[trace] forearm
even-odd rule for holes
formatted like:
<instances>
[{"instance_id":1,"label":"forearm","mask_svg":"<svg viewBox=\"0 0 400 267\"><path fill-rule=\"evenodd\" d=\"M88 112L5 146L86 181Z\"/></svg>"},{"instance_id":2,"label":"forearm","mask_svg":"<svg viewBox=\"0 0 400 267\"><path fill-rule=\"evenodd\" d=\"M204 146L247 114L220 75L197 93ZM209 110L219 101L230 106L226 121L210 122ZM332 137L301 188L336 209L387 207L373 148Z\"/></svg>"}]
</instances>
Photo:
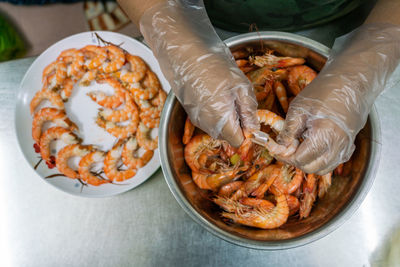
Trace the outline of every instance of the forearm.
<instances>
[{"instance_id":1,"label":"forearm","mask_svg":"<svg viewBox=\"0 0 400 267\"><path fill-rule=\"evenodd\" d=\"M145 0L147 1L139 0L117 0L119 4L132 21L134 23L139 27L139 23L140 19L145 12L147 10L152 7L156 5L168 1L166 0Z\"/></svg>"}]
</instances>

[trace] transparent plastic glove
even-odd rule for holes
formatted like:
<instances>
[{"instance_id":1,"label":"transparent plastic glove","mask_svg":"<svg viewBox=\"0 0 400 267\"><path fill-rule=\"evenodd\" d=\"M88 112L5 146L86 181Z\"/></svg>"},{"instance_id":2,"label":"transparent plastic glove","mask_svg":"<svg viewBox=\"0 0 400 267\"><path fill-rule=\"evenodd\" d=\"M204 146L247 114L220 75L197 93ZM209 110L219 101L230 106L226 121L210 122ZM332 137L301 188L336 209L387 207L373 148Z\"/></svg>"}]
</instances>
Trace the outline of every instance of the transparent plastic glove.
<instances>
[{"instance_id":1,"label":"transparent plastic glove","mask_svg":"<svg viewBox=\"0 0 400 267\"><path fill-rule=\"evenodd\" d=\"M188 114L193 124L197 126L215 138L223 138L235 146L239 146L243 140L241 125L246 129L258 129L259 125L256 116L257 104L251 83L236 65L230 51L217 35L209 20L202 1L180 1L176 0L157 5L146 11L140 21L140 29L146 41L152 49L160 65L164 75L170 83L173 91Z\"/></svg>"},{"instance_id":2,"label":"transparent plastic glove","mask_svg":"<svg viewBox=\"0 0 400 267\"><path fill-rule=\"evenodd\" d=\"M308 173L324 174L332 170L339 164L348 160L354 151L354 141L357 134L365 124L372 105L377 96L383 91L386 82L399 63L400 55L400 27L388 24L368 24L362 26L348 35L337 40L327 63L319 74L292 102L288 111L284 127L277 139L278 143L287 146L294 145L301 136L304 140L291 155L279 154L279 159L296 166Z\"/></svg>"}]
</instances>

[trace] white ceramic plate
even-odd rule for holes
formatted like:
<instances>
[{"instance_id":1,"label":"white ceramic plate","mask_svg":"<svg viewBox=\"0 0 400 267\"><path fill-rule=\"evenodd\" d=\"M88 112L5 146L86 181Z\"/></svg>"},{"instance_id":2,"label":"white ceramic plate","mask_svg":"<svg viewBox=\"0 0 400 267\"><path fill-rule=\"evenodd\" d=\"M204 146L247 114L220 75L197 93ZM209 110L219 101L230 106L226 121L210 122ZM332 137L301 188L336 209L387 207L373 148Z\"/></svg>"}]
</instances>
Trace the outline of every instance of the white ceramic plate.
<instances>
[{"instance_id":1,"label":"white ceramic plate","mask_svg":"<svg viewBox=\"0 0 400 267\"><path fill-rule=\"evenodd\" d=\"M39 160L39 154L35 153L33 146L34 142L31 136L32 118L29 107L31 100L36 92L42 88L42 84L41 79L43 70L49 63L53 62L62 51L71 48L81 48L89 44L99 45L99 41L93 32L84 32L64 39L51 46L36 59L30 67L21 82L16 101L15 124L15 128L20 148L30 166L34 167ZM97 145L104 150L109 150L115 142L115 138L107 133L95 124L95 120L99 106L86 95L87 92L94 90L101 90L109 93L113 89L106 84L98 84L93 82L89 87L83 87L75 85L72 95L65 104L65 108L69 118L79 126L79 136L84 139L84 144L93 144ZM137 173L134 177L119 184L106 184L99 186L84 186L77 180L64 177L44 178L60 172L55 168L49 169L44 162L40 163L35 171L42 179L61 190L75 195L89 197L106 197L122 193L131 189L139 185L149 178L160 166L159 154L157 149L152 159L145 167L139 169ZM158 76L164 90L168 92L170 87L167 81L163 76L157 61L149 48L142 43L125 35L111 32L98 31L97 33L102 39L117 45L121 44L120 47L132 54L140 56ZM61 144L58 142L53 142L52 149L56 151L60 149ZM78 158L69 164L77 164ZM157 134L153 131L152 135Z\"/></svg>"}]
</instances>

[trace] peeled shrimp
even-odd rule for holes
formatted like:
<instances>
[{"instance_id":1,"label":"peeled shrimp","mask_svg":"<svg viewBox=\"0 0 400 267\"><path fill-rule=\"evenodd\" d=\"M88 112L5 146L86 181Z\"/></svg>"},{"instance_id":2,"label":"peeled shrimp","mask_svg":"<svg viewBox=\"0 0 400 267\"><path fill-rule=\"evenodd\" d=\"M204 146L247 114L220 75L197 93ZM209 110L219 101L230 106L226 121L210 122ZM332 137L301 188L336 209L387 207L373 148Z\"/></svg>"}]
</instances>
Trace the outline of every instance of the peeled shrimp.
<instances>
[{"instance_id":1,"label":"peeled shrimp","mask_svg":"<svg viewBox=\"0 0 400 267\"><path fill-rule=\"evenodd\" d=\"M77 127L74 123L70 121L63 110L61 110L54 108L43 108L34 115L32 125L32 137L36 143L39 143L42 132L42 127L45 122L50 121L61 127L66 128L72 131L77 129Z\"/></svg>"},{"instance_id":2,"label":"peeled shrimp","mask_svg":"<svg viewBox=\"0 0 400 267\"><path fill-rule=\"evenodd\" d=\"M96 79L98 74L98 70L97 69L93 69L86 72L81 79L79 83L82 86L89 86L92 81Z\"/></svg>"},{"instance_id":3,"label":"peeled shrimp","mask_svg":"<svg viewBox=\"0 0 400 267\"><path fill-rule=\"evenodd\" d=\"M118 164L119 160L120 160L124 142L121 139L107 154L104 161L104 172L109 179L116 182L120 182L129 179L135 175L136 173L136 169L130 168L129 168L125 170L121 170L118 168Z\"/></svg>"},{"instance_id":4,"label":"peeled shrimp","mask_svg":"<svg viewBox=\"0 0 400 267\"><path fill-rule=\"evenodd\" d=\"M67 69L66 64L62 61L55 61L51 63L43 70L43 72L42 81L45 82L48 78L47 82L49 83L48 88L51 89L58 86L63 83L64 80L67 76ZM51 75L51 74L55 74L56 75Z\"/></svg>"},{"instance_id":5,"label":"peeled shrimp","mask_svg":"<svg viewBox=\"0 0 400 267\"><path fill-rule=\"evenodd\" d=\"M118 47L113 45L110 45L103 48L107 50L108 54L109 61L104 62L99 68L99 70L105 73L110 73L118 70L124 65L125 61L125 57L124 53L122 49Z\"/></svg>"},{"instance_id":6,"label":"peeled shrimp","mask_svg":"<svg viewBox=\"0 0 400 267\"><path fill-rule=\"evenodd\" d=\"M98 83L107 83L114 88L114 94L110 96L105 94L104 92L98 91L89 92L87 95L94 101L98 103L100 105L107 108L116 108L122 104L123 104L125 97L125 92L126 92L121 83L117 80L113 78L104 78L106 79L99 80Z\"/></svg>"},{"instance_id":7,"label":"peeled shrimp","mask_svg":"<svg viewBox=\"0 0 400 267\"><path fill-rule=\"evenodd\" d=\"M75 79L79 79L81 75L82 72L83 74L84 57L83 53L79 50L73 48L73 49L64 50L59 56L56 60L61 60L67 64L68 64L67 69L67 76Z\"/></svg>"},{"instance_id":8,"label":"peeled shrimp","mask_svg":"<svg viewBox=\"0 0 400 267\"><path fill-rule=\"evenodd\" d=\"M306 87L317 75L317 74L314 70L307 66L303 65L300 66L292 67L289 72L288 79L288 83L290 91L295 95L296 95Z\"/></svg>"},{"instance_id":9,"label":"peeled shrimp","mask_svg":"<svg viewBox=\"0 0 400 267\"><path fill-rule=\"evenodd\" d=\"M40 139L40 144L39 144L41 156L44 161L49 161L51 154L50 149L50 145L51 141L58 139L61 139L64 143L69 144L75 144L79 142L79 141L78 137L69 130L66 129L61 127L52 127L43 133Z\"/></svg>"},{"instance_id":10,"label":"peeled shrimp","mask_svg":"<svg viewBox=\"0 0 400 267\"><path fill-rule=\"evenodd\" d=\"M150 135L150 128L146 127L143 123L140 123L138 128L136 136L138 144L142 147L148 150L153 150L157 148L158 146L158 137L152 139Z\"/></svg>"},{"instance_id":11,"label":"peeled shrimp","mask_svg":"<svg viewBox=\"0 0 400 267\"><path fill-rule=\"evenodd\" d=\"M278 115L268 110L263 110L259 109L261 110L257 110L257 116L260 123L263 123L268 125L272 127L271 128L275 130L279 133L283 128L284 124L284 119Z\"/></svg>"},{"instance_id":12,"label":"peeled shrimp","mask_svg":"<svg viewBox=\"0 0 400 267\"><path fill-rule=\"evenodd\" d=\"M99 115L105 119L105 120L115 122L120 122L128 120L131 117L135 110L137 110L136 104L135 104L133 99L127 91L125 94L125 101L124 106L123 108L118 110L108 109L100 109Z\"/></svg>"},{"instance_id":13,"label":"peeled shrimp","mask_svg":"<svg viewBox=\"0 0 400 267\"><path fill-rule=\"evenodd\" d=\"M66 80L65 78L63 85L62 83L62 87L61 96L64 101L67 101L68 99L72 94L72 93L76 80L75 80L71 78L67 78Z\"/></svg>"},{"instance_id":14,"label":"peeled shrimp","mask_svg":"<svg viewBox=\"0 0 400 267\"><path fill-rule=\"evenodd\" d=\"M130 137L126 143L125 144L122 153L122 160L125 165L130 168L139 168L144 166L150 161L153 156L154 152L153 150L146 150L142 156L141 157L137 157L134 155L137 149L139 148L138 143L135 137Z\"/></svg>"},{"instance_id":15,"label":"peeled shrimp","mask_svg":"<svg viewBox=\"0 0 400 267\"><path fill-rule=\"evenodd\" d=\"M118 73L117 74L120 79L125 82L130 83L137 83L141 81L144 77L146 73L147 67L143 60L140 57L129 54L126 54L126 59L129 63L130 65L130 69L128 70L122 70Z\"/></svg>"},{"instance_id":16,"label":"peeled shrimp","mask_svg":"<svg viewBox=\"0 0 400 267\"><path fill-rule=\"evenodd\" d=\"M89 70L98 68L98 67L102 65L107 58L107 50L104 48L99 46L93 45L88 45L81 49L81 50L86 58L87 58L84 64Z\"/></svg>"},{"instance_id":17,"label":"peeled shrimp","mask_svg":"<svg viewBox=\"0 0 400 267\"><path fill-rule=\"evenodd\" d=\"M289 214L289 208L287 203L286 196L282 194L282 195L276 197L276 206L272 208L266 209L262 207L256 207L250 210L244 210L237 208L234 213L224 212L222 214L223 217L230 219L237 223L253 227L264 229L272 229L277 228L282 225L287 221Z\"/></svg>"},{"instance_id":18,"label":"peeled shrimp","mask_svg":"<svg viewBox=\"0 0 400 267\"><path fill-rule=\"evenodd\" d=\"M85 146L78 144L74 144L66 146L59 151L56 158L56 166L59 171L68 177L74 179L76 179L80 177L78 171L73 170L69 165L68 167L68 160L73 157L82 157L89 153L92 148L89 146Z\"/></svg>"},{"instance_id":19,"label":"peeled shrimp","mask_svg":"<svg viewBox=\"0 0 400 267\"><path fill-rule=\"evenodd\" d=\"M33 114L37 106L39 106L42 101L45 100L49 100L53 106L55 106L59 109L64 109L64 103L60 95L55 92L50 90L43 89L39 91L38 91L32 99L30 103L30 110L31 114Z\"/></svg>"},{"instance_id":20,"label":"peeled shrimp","mask_svg":"<svg viewBox=\"0 0 400 267\"><path fill-rule=\"evenodd\" d=\"M107 183L111 183L111 181L104 179L100 178L99 176L92 173L91 170L91 166L96 163L101 162L103 162L105 158L105 153L101 151L96 150L89 153L83 157L82 158L79 162L79 166L78 170L80 179L88 184L95 186L99 186L99 185Z\"/></svg>"},{"instance_id":21,"label":"peeled shrimp","mask_svg":"<svg viewBox=\"0 0 400 267\"><path fill-rule=\"evenodd\" d=\"M98 125L112 135L120 139L122 139L126 138L131 135L136 133L138 126L139 119L138 118L138 113L136 109L132 114L132 118L128 121L128 124L124 125L119 125L113 122L107 121L103 118L100 116L98 116L96 121L97 125Z\"/></svg>"}]
</instances>

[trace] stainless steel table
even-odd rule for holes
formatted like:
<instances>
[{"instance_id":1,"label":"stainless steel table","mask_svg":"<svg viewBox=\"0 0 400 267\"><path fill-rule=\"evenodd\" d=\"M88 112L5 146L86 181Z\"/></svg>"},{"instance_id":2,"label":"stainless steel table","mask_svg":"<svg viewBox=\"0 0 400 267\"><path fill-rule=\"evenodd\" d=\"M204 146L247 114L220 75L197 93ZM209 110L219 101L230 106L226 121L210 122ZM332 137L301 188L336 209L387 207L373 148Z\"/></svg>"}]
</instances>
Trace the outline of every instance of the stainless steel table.
<instances>
[{"instance_id":1,"label":"stainless steel table","mask_svg":"<svg viewBox=\"0 0 400 267\"><path fill-rule=\"evenodd\" d=\"M400 173L398 169L400 161L400 86L394 86L379 97L376 104L381 121L382 137L382 151L381 160L374 185L359 210L343 225L327 237L306 246L284 251L260 251L243 248L226 242L210 234L189 218L174 199L165 182L161 170L139 187L116 197L99 199L82 198L66 194L45 183L27 164L18 148L14 130L14 116L15 93L24 74L34 59L30 58L0 64L0 266L169 266L244 266L276 265L289 266L368 266L374 263L381 263L387 252L388 242L400 224ZM26 131L31 131L28 124ZM400 72L395 76L400 78Z\"/></svg>"}]
</instances>

